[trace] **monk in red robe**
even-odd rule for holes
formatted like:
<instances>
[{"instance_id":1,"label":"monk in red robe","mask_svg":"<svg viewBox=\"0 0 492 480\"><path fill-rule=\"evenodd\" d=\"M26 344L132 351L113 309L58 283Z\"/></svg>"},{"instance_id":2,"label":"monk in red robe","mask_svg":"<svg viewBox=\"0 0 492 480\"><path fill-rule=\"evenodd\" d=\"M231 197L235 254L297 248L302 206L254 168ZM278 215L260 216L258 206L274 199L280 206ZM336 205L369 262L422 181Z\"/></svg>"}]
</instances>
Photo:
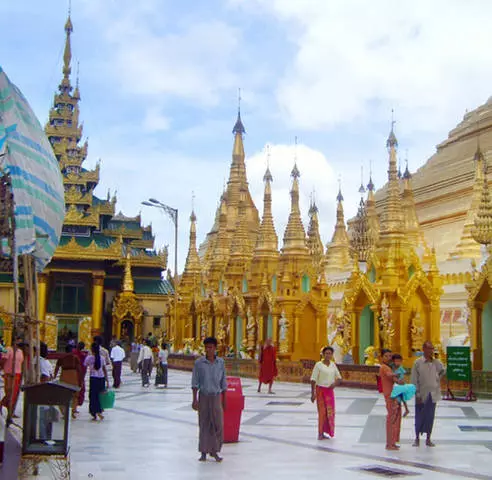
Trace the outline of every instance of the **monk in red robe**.
<instances>
[{"instance_id":1,"label":"monk in red robe","mask_svg":"<svg viewBox=\"0 0 492 480\"><path fill-rule=\"evenodd\" d=\"M273 395L272 387L274 379L278 374L277 370L276 359L276 349L272 342L271 338L267 338L264 345L261 350L259 359L260 367L259 380L258 393L261 393L261 387L263 383L269 385L268 393Z\"/></svg>"}]
</instances>

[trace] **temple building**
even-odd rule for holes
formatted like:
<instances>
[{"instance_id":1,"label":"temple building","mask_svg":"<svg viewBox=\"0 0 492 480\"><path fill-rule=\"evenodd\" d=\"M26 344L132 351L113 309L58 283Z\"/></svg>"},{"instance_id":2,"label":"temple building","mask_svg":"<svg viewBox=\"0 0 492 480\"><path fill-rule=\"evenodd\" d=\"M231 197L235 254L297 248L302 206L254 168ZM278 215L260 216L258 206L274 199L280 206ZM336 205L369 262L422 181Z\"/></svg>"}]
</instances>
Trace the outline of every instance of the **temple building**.
<instances>
[{"instance_id":1,"label":"temple building","mask_svg":"<svg viewBox=\"0 0 492 480\"><path fill-rule=\"evenodd\" d=\"M151 331L158 335L165 335L168 328L170 304L167 300L173 296L173 284L161 278L167 266L167 248L160 251L154 250L154 238L151 226L142 226L140 216L130 217L115 212L116 197L99 198L94 193L99 181L100 163L93 171L82 167L88 153L88 141L82 142L83 129L79 119L81 98L78 78L74 89L71 80L71 37L74 27L69 16L65 25L66 36L63 58L63 76L54 100L45 129L62 172L65 189L66 214L60 243L51 262L38 279L38 316L41 321L41 336L52 349L62 348L69 339L81 340L90 345L92 335L103 334L108 340L113 334L129 343L135 337ZM12 312L14 308L14 296L11 273L3 272L0 287L0 299L3 312ZM4 336L8 337L8 317L3 315Z\"/></svg>"},{"instance_id":2,"label":"temple building","mask_svg":"<svg viewBox=\"0 0 492 480\"><path fill-rule=\"evenodd\" d=\"M316 204L312 203L310 211L310 223L307 235L302 221L299 203L300 173L295 162L292 170L291 209L280 250L272 213L272 174L267 166L264 178L263 214L261 220L250 193L247 179L243 138L245 129L239 112L233 130L234 140L229 179L220 200L213 227L198 251L196 244L196 217L192 212L189 249L184 271L178 289L180 299L178 321L177 345L184 345L186 349L197 348L206 335L217 335L223 353L237 354L245 358L253 358L260 343L270 336L279 346L280 357L285 359L318 358L320 349L326 342L326 323L329 294L323 272L324 254L319 231Z\"/></svg>"},{"instance_id":3,"label":"temple building","mask_svg":"<svg viewBox=\"0 0 492 480\"><path fill-rule=\"evenodd\" d=\"M388 182L382 202L381 216L375 209L374 186L371 178L367 190L367 199L361 198L356 218L352 219L348 234L345 226L341 190L338 195L337 220L332 242L327 246L326 261L326 271L328 284L331 290L332 301L329 307L329 339L336 347L337 360L364 363L374 349L389 348L402 354L407 364L411 364L411 359L421 348L423 340L428 338L438 345L441 341L440 330L440 312L441 280L436 263L436 252L427 248L417 217L409 169L400 177L397 168L397 139L392 127L387 143L389 157ZM365 189L362 185L358 192L364 195ZM348 268L348 259L352 256L352 265Z\"/></svg>"}]
</instances>

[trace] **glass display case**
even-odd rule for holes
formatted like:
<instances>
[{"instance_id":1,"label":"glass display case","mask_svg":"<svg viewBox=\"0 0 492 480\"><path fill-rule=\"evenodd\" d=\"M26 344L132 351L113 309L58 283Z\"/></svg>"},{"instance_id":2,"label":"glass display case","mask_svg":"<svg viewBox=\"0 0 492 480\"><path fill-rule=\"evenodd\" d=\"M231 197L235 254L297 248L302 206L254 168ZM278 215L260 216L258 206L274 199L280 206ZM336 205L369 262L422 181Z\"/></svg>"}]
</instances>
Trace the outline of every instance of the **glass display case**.
<instances>
[{"instance_id":1,"label":"glass display case","mask_svg":"<svg viewBox=\"0 0 492 480\"><path fill-rule=\"evenodd\" d=\"M68 455L69 444L68 442L72 395L80 388L60 382L47 382L24 387L24 399L22 455Z\"/></svg>"}]
</instances>

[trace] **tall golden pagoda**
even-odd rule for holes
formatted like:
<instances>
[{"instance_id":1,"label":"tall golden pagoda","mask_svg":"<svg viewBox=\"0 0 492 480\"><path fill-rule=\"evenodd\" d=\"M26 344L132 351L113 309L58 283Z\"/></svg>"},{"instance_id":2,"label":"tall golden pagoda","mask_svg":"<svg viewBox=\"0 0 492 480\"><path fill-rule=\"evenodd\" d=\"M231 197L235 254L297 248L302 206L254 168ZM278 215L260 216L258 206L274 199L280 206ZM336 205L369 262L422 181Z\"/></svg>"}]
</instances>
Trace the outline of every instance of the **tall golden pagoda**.
<instances>
[{"instance_id":1,"label":"tall golden pagoda","mask_svg":"<svg viewBox=\"0 0 492 480\"><path fill-rule=\"evenodd\" d=\"M438 345L440 341L440 316L439 301L441 293L440 278L433 262L429 263L420 246L420 227L414 210L413 195L408 168L402 177L403 187L401 192L397 163L397 140L392 126L387 142L388 156L388 183L382 203L380 219L375 212L372 178L369 183L367 202L361 198L357 215L351 223L350 235L354 261L352 268L346 270L344 278L338 271L335 276L331 270L328 275L328 283L333 292L333 301L330 305L330 325L332 330L341 331L342 339L337 345L342 345L341 353L351 355L355 363L364 363L364 351L369 347L381 348L387 347L402 354L406 364L411 364L411 358L425 338L429 338ZM365 190L362 186L359 192L363 195ZM378 223L381 227L376 231Z\"/></svg>"},{"instance_id":2,"label":"tall golden pagoda","mask_svg":"<svg viewBox=\"0 0 492 480\"><path fill-rule=\"evenodd\" d=\"M317 216L317 207L313 204L310 211L310 228L307 236L302 222L299 204L299 171L296 164L292 171L291 210L280 253L272 212L272 198L271 185L273 177L268 166L264 176L263 216L260 224L258 212L250 194L247 180L243 136L245 131L239 111L233 131L234 141L231 167L227 186L221 197L213 226L200 248L201 268L199 287L183 280L179 284L178 291L180 298L178 331L182 332L177 344L196 347L205 335L213 334L217 336L223 353L232 353L247 358L253 358L259 344L270 336L278 345L282 358L318 358L320 348L326 341L326 317L329 300L328 289L322 269L324 258ZM190 233L190 249L194 238Z\"/></svg>"},{"instance_id":3,"label":"tall golden pagoda","mask_svg":"<svg viewBox=\"0 0 492 480\"><path fill-rule=\"evenodd\" d=\"M160 278L167 265L167 249L155 252L152 228L142 226L140 216L128 217L121 213L115 214L116 197L108 195L106 199L97 198L95 191L99 181L100 162L93 171L82 167L88 153L88 141L82 142L83 129L79 119L81 97L78 78L73 89L71 79L73 25L69 15L65 27L62 79L54 98L45 131L60 165L65 187L66 214L60 243L51 262L38 278L38 316L41 321L41 336L52 349L62 348L69 339L81 340L90 345L92 335L102 334L108 339L115 335L128 343L144 331L164 332L168 327L168 298L173 292L173 286ZM0 289L3 311L13 311L11 274L4 272Z\"/></svg>"}]
</instances>

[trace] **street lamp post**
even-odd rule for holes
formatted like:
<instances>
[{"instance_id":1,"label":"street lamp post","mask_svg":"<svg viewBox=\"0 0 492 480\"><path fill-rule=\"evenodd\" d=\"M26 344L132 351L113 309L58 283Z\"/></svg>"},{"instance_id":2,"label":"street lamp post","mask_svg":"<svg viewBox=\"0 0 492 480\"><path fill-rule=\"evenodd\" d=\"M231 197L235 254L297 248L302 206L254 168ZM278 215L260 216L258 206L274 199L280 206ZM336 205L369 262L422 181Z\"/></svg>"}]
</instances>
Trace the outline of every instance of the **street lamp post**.
<instances>
[{"instance_id":1,"label":"street lamp post","mask_svg":"<svg viewBox=\"0 0 492 480\"><path fill-rule=\"evenodd\" d=\"M175 330L177 326L177 311L178 295L177 291L178 275L178 209L173 208L151 197L148 201L141 202L143 205L160 209L161 211L166 213L171 219L173 223L175 228L174 241L175 246L174 259L174 298L175 302L174 315L174 326L171 330L171 333L173 340L175 335Z\"/></svg>"}]
</instances>

